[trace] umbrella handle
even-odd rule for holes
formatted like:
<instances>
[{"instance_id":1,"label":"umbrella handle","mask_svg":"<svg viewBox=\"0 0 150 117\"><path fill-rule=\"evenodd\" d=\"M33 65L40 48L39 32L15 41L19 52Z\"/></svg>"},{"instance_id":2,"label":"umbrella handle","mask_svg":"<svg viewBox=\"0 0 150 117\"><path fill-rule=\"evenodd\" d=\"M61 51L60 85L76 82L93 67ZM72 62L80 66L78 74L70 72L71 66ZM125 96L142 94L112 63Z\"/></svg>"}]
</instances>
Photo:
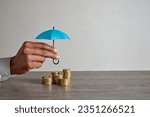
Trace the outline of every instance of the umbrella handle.
<instances>
[{"instance_id":1,"label":"umbrella handle","mask_svg":"<svg viewBox=\"0 0 150 117\"><path fill-rule=\"evenodd\" d=\"M59 60L55 61L57 60L53 59L53 63L56 65L59 64Z\"/></svg>"},{"instance_id":2,"label":"umbrella handle","mask_svg":"<svg viewBox=\"0 0 150 117\"><path fill-rule=\"evenodd\" d=\"M55 61L57 60L53 59L53 62L55 65L59 64L59 60ZM54 44L54 39L53 42L53 47L55 47ZM53 26L53 31L55 29Z\"/></svg>"}]
</instances>

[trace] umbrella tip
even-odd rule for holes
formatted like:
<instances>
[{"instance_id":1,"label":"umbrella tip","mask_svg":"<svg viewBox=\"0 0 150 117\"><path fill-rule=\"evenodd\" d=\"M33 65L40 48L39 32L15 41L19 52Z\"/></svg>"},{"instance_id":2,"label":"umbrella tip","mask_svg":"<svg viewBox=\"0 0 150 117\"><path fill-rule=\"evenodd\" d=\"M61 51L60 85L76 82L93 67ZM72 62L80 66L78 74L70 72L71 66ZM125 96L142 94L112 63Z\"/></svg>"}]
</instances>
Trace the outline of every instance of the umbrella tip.
<instances>
[{"instance_id":1,"label":"umbrella tip","mask_svg":"<svg viewBox=\"0 0 150 117\"><path fill-rule=\"evenodd\" d=\"M55 30L55 26L53 26L53 30Z\"/></svg>"}]
</instances>

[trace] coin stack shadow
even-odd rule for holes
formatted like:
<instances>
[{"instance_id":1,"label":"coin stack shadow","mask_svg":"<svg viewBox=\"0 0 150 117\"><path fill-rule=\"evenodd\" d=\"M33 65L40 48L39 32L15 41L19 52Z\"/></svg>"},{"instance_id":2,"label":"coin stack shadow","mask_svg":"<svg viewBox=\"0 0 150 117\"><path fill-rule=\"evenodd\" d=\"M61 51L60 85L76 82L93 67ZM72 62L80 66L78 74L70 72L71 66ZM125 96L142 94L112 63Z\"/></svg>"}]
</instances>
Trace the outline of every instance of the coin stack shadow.
<instances>
[{"instance_id":1,"label":"coin stack shadow","mask_svg":"<svg viewBox=\"0 0 150 117\"><path fill-rule=\"evenodd\" d=\"M65 87L70 85L71 74L71 70L69 69L63 69L63 74L62 76L60 72L51 72L52 77L48 76L43 76L42 79L42 84L47 85L49 86L53 84L54 85L64 86Z\"/></svg>"}]
</instances>

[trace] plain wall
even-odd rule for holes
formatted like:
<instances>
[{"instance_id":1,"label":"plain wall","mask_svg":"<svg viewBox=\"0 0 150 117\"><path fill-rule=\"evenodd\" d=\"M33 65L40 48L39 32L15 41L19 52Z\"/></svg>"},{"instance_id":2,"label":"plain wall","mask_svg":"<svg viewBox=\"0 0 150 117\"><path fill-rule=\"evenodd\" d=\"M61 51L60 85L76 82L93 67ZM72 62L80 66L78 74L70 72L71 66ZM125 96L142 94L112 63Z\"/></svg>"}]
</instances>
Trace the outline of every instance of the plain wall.
<instances>
[{"instance_id":1,"label":"plain wall","mask_svg":"<svg viewBox=\"0 0 150 117\"><path fill-rule=\"evenodd\" d=\"M53 65L52 60L48 59L40 70L61 70L64 68L69 68L76 71L97 70L150 70L150 4L150 0L0 0L0 57L12 56L16 54L18 50L21 46L24 41L28 40L35 41L36 36L43 31L50 29L54 26L58 29L68 33L72 40L66 41L56 41L56 47L59 51L61 59L59 65ZM50 41L44 41L49 44L53 43Z\"/></svg>"}]
</instances>

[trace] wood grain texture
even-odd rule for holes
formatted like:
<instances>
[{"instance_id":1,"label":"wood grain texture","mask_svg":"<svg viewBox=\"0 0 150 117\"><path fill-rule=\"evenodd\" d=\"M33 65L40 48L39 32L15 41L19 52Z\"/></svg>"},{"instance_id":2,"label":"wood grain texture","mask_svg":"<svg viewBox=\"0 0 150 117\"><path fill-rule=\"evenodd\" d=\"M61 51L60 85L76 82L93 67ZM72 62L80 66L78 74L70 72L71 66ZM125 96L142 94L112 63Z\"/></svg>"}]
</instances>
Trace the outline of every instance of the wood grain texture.
<instances>
[{"instance_id":1,"label":"wood grain texture","mask_svg":"<svg viewBox=\"0 0 150 117\"><path fill-rule=\"evenodd\" d=\"M78 99L82 100L87 99L91 100L94 99L102 100L100 99L120 100L124 99L129 100L137 100L137 99L141 100L150 99L150 71L98 71L74 71L73 73L72 71L71 83L70 87L53 86L48 87L41 84L41 77L44 75L50 75L50 72L31 72L27 74L13 78L11 78L8 80L4 82L0 82L0 99L17 100L21 100L25 99L26 100L30 99L33 100L37 99L56 100L67 100Z\"/></svg>"}]
</instances>

